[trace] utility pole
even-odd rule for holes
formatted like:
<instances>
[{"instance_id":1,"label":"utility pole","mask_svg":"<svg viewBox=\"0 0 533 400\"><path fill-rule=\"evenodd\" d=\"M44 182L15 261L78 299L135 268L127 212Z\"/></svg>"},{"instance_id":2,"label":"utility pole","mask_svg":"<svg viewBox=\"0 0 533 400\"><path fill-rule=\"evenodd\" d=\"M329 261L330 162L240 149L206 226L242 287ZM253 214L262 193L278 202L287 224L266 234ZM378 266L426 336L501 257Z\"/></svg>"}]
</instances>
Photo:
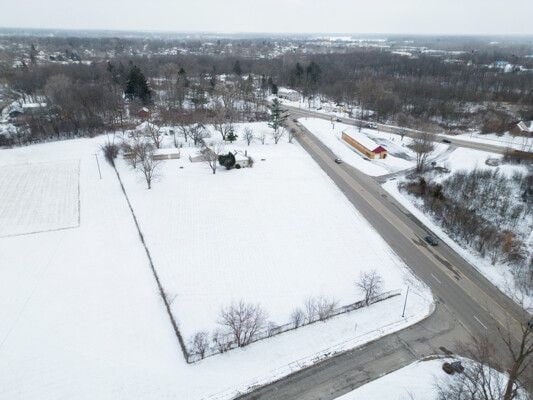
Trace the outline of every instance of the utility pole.
<instances>
[{"instance_id":1,"label":"utility pole","mask_svg":"<svg viewBox=\"0 0 533 400\"><path fill-rule=\"evenodd\" d=\"M410 287L408 285L403 308L402 314L402 318L404 317L405 313L406 305Z\"/></svg>"},{"instance_id":2,"label":"utility pole","mask_svg":"<svg viewBox=\"0 0 533 400\"><path fill-rule=\"evenodd\" d=\"M97 165L100 179L102 179L101 171L100 169L98 157L96 153L94 154L95 156Z\"/></svg>"}]
</instances>

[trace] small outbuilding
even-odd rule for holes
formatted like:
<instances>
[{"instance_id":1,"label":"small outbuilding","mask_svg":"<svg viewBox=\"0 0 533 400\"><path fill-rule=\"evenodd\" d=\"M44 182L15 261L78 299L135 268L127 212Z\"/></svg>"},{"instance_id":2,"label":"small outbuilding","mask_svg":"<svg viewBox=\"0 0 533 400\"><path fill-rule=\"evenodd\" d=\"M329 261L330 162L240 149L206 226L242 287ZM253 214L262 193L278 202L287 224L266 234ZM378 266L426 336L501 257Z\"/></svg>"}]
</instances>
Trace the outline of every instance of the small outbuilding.
<instances>
[{"instance_id":1,"label":"small outbuilding","mask_svg":"<svg viewBox=\"0 0 533 400\"><path fill-rule=\"evenodd\" d=\"M150 112L148 108L146 107L142 107L137 113L139 118L144 121L148 120L150 116Z\"/></svg>"},{"instance_id":2,"label":"small outbuilding","mask_svg":"<svg viewBox=\"0 0 533 400\"><path fill-rule=\"evenodd\" d=\"M377 144L371 139L365 135L361 133L349 134L342 132L342 140L356 150L364 155L370 159L385 159L388 153L386 149L382 146Z\"/></svg>"}]
</instances>

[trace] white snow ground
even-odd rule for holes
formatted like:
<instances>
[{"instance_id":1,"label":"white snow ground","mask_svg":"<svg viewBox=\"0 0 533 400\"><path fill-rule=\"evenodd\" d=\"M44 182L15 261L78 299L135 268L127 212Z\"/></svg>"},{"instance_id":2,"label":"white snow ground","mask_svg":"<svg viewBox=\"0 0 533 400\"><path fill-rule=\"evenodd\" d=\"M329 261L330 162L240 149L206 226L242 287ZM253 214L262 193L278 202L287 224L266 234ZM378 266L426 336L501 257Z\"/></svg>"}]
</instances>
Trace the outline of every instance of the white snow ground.
<instances>
[{"instance_id":1,"label":"white snow ground","mask_svg":"<svg viewBox=\"0 0 533 400\"><path fill-rule=\"evenodd\" d=\"M214 176L206 163L191 163L187 156L196 152L195 148L183 148L181 160L169 160L161 165L160 178L149 192L136 173L122 160L117 163L127 191L165 288L170 296L178 295L171 305L186 339L201 330L210 331L217 327L220 308L240 299L259 304L268 312L270 320L278 324L287 323L293 310L304 305L306 298L320 295L337 299L342 306L359 300L363 297L353 288L360 272L376 269L384 278L384 292L404 287L406 269L403 263L349 202L341 192L298 144L289 144L284 137L276 146L269 138L266 145L253 144L249 147L240 140L228 147L245 150L255 159L255 167L228 171L220 168ZM265 123L248 124L256 133L270 130Z\"/></svg>"},{"instance_id":2,"label":"white snow ground","mask_svg":"<svg viewBox=\"0 0 533 400\"><path fill-rule=\"evenodd\" d=\"M415 166L415 153L407 147L412 140L406 137L402 141L400 136L378 131L371 129L362 129L361 133L369 137L375 142L388 150L388 155L385 159L379 160L365 160L365 157L350 146L341 139L341 135L344 130L348 133L358 130L357 127L335 122L334 124L326 120L315 118L301 118L297 120L320 140L338 157L355 168L368 175L373 176L378 176L385 175L412 168ZM438 143L432 157L436 157L447 149L447 145Z\"/></svg>"},{"instance_id":3,"label":"white snow ground","mask_svg":"<svg viewBox=\"0 0 533 400\"><path fill-rule=\"evenodd\" d=\"M0 169L0 237L77 227L79 223L79 170L78 161L61 161L46 163L31 163L8 165L3 165Z\"/></svg>"},{"instance_id":4,"label":"white snow ground","mask_svg":"<svg viewBox=\"0 0 533 400\"><path fill-rule=\"evenodd\" d=\"M65 398L88 399L179 399L228 398L254 384L267 382L300 368L332 352L351 348L414 323L432 312L432 300L429 291L421 285L409 297L406 320L401 318L403 295L323 323L319 323L189 365L185 363L162 303L127 206L111 167L100 157L103 179L99 179L94 154L98 152L104 137L50 143L0 151L1 166L32 162L58 162L66 157L80 160L81 225L74 229L0 238L0 399L52 399ZM279 144L280 151L273 145L264 146L267 161L257 161L253 170L219 171L214 178L203 163L177 171L170 160L162 169L172 173L154 184L153 192L146 191L141 182L131 174L130 189L139 198L155 198L162 193L176 193L173 185L194 193L195 181L220 180L224 187L243 189L252 203L262 202L261 212L271 217L252 225L247 221L232 225L237 233L234 250L246 254L245 232L252 227L260 226L266 233L253 246L258 251L269 244L269 227L278 227L283 234L304 232L310 223L303 221L299 230L277 223L285 217L294 222L289 211L277 216L273 211L284 207L299 215L293 200L305 197L307 206L316 212L304 215L324 225L322 214L332 217L325 227L319 252L335 251L339 245L332 239L349 234L350 246L356 238L352 228L332 229L352 224L363 230L367 229L355 210L341 198L333 184L297 145ZM261 296L278 296L287 277L300 278L291 264L265 274L254 269L265 265L248 263L248 279ZM193 277L183 285L186 295L201 300L191 312L202 313L205 304L218 302L219 292L231 290L229 278L218 283L211 277L208 287L194 278L194 272L185 271ZM410 285L417 284L377 237L377 248L384 251L386 282L410 280ZM224 237L206 235L205 239L214 240L209 246L197 246L188 239L184 243L172 242L174 248L166 256L179 257L184 251L194 255L200 247L206 254L227 244ZM330 283L330 275L339 281L340 299L350 285L349 297L358 295L348 280L329 259L324 267L336 272L313 271ZM184 195L167 199L167 209L153 208L154 219L161 221L160 215L191 203ZM203 208L201 199L211 202L202 187L203 198L198 199L190 220L195 221ZM299 283L293 281L282 301L290 300ZM171 244L162 232L147 240ZM227 220L228 201L222 201L219 217ZM280 186L291 188L286 196L271 196ZM315 195L315 184L328 203L307 198ZM357 265L350 256L350 273L356 275ZM304 240L297 236L286 240L297 245ZM257 272L264 282L259 287L253 275ZM242 200L237 200L244 213L249 210ZM296 250L280 245L279 252ZM272 253L273 262L285 259ZM267 187L254 196L255 187ZM271 317L276 316L276 307L270 307ZM328 208L341 210L332 216ZM239 179L239 184L229 185L232 179ZM299 197L293 192L304 190ZM239 288L246 290L245 281ZM184 296L178 293L177 302Z\"/></svg>"}]
</instances>

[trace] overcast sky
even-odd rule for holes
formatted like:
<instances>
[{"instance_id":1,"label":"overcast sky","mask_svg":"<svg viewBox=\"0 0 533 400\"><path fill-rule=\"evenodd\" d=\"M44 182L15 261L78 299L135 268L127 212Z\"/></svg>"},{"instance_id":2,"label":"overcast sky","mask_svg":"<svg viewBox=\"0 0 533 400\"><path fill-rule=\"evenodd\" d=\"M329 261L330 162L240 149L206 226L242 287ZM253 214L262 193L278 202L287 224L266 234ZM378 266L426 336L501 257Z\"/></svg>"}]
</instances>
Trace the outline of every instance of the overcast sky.
<instances>
[{"instance_id":1,"label":"overcast sky","mask_svg":"<svg viewBox=\"0 0 533 400\"><path fill-rule=\"evenodd\" d=\"M260 0L25 0L1 0L0 27L15 27L89 29L151 30L190 32L274 32L399 33L474 34L533 34L533 0Z\"/></svg>"}]
</instances>

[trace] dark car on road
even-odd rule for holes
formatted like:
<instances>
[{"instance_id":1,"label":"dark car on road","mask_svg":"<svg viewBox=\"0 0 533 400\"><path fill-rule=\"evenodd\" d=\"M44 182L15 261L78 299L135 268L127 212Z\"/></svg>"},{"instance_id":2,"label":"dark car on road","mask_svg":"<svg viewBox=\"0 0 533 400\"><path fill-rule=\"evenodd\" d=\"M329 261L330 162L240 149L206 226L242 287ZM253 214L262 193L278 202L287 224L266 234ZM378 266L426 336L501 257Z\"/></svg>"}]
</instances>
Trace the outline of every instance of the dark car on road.
<instances>
[{"instance_id":1,"label":"dark car on road","mask_svg":"<svg viewBox=\"0 0 533 400\"><path fill-rule=\"evenodd\" d=\"M341 159L337 158L333 161L338 164L342 164L343 161Z\"/></svg>"},{"instance_id":2,"label":"dark car on road","mask_svg":"<svg viewBox=\"0 0 533 400\"><path fill-rule=\"evenodd\" d=\"M342 119L340 118L336 118L336 122L342 122Z\"/></svg>"},{"instance_id":3,"label":"dark car on road","mask_svg":"<svg viewBox=\"0 0 533 400\"><path fill-rule=\"evenodd\" d=\"M438 241L433 236L429 235L428 235L424 238L426 242L432 246L436 246L438 245Z\"/></svg>"},{"instance_id":4,"label":"dark car on road","mask_svg":"<svg viewBox=\"0 0 533 400\"><path fill-rule=\"evenodd\" d=\"M450 144L452 143L451 140L447 139L442 139L442 143Z\"/></svg>"}]
</instances>

